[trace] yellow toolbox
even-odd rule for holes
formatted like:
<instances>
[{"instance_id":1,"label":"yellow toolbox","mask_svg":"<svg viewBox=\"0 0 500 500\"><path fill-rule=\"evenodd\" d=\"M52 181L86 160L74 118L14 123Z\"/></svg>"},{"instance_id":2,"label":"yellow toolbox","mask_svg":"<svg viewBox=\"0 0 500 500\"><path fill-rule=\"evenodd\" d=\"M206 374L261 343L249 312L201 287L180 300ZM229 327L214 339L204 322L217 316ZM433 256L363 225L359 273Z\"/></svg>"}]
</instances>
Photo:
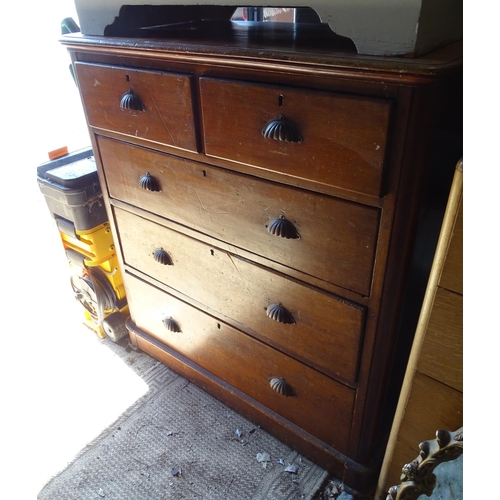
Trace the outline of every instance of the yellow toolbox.
<instances>
[{"instance_id":1,"label":"yellow toolbox","mask_svg":"<svg viewBox=\"0 0 500 500\"><path fill-rule=\"evenodd\" d=\"M82 305L84 309L85 324L96 331L100 338L108 337L115 342L128 335L125 325L125 319L128 313L125 291L113 240L108 222L87 231L79 231L66 221L56 219L57 224L61 238L71 270L71 285L76 298Z\"/></svg>"},{"instance_id":2,"label":"yellow toolbox","mask_svg":"<svg viewBox=\"0 0 500 500\"><path fill-rule=\"evenodd\" d=\"M37 180L52 216L55 220L70 267L70 281L75 298L83 305L84 323L96 332L100 338L107 337L116 342L129 335L125 325L128 309L122 278L106 211L104 206L94 158L91 147L41 164L37 170Z\"/></svg>"}]
</instances>

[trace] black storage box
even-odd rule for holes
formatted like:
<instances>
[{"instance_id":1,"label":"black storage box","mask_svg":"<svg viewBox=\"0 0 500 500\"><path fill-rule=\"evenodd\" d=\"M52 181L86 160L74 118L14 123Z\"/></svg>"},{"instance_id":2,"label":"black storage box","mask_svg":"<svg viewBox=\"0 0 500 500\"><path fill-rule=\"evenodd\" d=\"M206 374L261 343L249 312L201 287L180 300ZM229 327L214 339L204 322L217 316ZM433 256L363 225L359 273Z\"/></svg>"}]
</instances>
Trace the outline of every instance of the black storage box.
<instances>
[{"instance_id":1,"label":"black storage box","mask_svg":"<svg viewBox=\"0 0 500 500\"><path fill-rule=\"evenodd\" d=\"M92 148L86 148L42 164L37 169L37 178L40 189L44 195L53 219L63 219L73 223L75 230L84 231L94 228L108 221L107 213L104 205L94 157Z\"/></svg>"}]
</instances>

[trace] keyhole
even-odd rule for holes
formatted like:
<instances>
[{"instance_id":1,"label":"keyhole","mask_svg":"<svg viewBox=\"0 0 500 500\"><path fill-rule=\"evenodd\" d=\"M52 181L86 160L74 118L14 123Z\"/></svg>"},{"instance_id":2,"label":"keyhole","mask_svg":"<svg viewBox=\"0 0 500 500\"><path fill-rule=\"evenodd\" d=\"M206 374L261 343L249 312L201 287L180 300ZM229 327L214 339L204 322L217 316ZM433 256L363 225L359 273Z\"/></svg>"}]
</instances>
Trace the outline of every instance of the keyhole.
<instances>
[{"instance_id":1,"label":"keyhole","mask_svg":"<svg viewBox=\"0 0 500 500\"><path fill-rule=\"evenodd\" d=\"M282 107L283 105L284 96L280 94L278 99L278 103L279 107Z\"/></svg>"},{"instance_id":2,"label":"keyhole","mask_svg":"<svg viewBox=\"0 0 500 500\"><path fill-rule=\"evenodd\" d=\"M126 81L129 82L130 80L130 78L128 74L126 74Z\"/></svg>"},{"instance_id":3,"label":"keyhole","mask_svg":"<svg viewBox=\"0 0 500 500\"><path fill-rule=\"evenodd\" d=\"M207 175L206 170L202 170L203 176L206 177Z\"/></svg>"},{"instance_id":4,"label":"keyhole","mask_svg":"<svg viewBox=\"0 0 500 500\"><path fill-rule=\"evenodd\" d=\"M211 248L210 252L213 257L215 254L214 250L212 249Z\"/></svg>"}]
</instances>

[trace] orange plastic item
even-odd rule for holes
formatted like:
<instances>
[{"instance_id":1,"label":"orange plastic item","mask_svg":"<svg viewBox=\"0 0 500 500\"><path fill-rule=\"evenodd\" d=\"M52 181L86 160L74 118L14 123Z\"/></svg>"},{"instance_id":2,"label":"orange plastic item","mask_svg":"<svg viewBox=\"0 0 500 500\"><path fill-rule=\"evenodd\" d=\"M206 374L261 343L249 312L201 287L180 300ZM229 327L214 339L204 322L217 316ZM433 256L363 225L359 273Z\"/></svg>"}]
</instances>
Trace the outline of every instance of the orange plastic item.
<instances>
[{"instance_id":1,"label":"orange plastic item","mask_svg":"<svg viewBox=\"0 0 500 500\"><path fill-rule=\"evenodd\" d=\"M69 154L68 148L69 147L65 146L58 149L48 152L48 156L50 160L53 160Z\"/></svg>"}]
</instances>

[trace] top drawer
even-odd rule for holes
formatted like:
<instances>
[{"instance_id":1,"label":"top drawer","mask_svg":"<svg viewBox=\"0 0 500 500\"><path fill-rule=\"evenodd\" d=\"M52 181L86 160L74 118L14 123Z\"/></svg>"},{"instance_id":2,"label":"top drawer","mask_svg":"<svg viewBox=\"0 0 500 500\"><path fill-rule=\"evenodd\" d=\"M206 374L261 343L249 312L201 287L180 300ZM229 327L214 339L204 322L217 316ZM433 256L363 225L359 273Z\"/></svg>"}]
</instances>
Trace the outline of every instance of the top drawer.
<instances>
[{"instance_id":1,"label":"top drawer","mask_svg":"<svg viewBox=\"0 0 500 500\"><path fill-rule=\"evenodd\" d=\"M208 78L200 78L205 147L207 155L215 156L336 187L377 196L381 195L382 179L392 103L388 100L352 97L331 93ZM264 132L268 126L274 128L266 138Z\"/></svg>"},{"instance_id":2,"label":"top drawer","mask_svg":"<svg viewBox=\"0 0 500 500\"><path fill-rule=\"evenodd\" d=\"M139 70L131 68L122 68L82 63L74 63L89 125L98 128L108 130L190 151L198 151L197 146L192 97L192 76L178 74Z\"/></svg>"}]
</instances>

